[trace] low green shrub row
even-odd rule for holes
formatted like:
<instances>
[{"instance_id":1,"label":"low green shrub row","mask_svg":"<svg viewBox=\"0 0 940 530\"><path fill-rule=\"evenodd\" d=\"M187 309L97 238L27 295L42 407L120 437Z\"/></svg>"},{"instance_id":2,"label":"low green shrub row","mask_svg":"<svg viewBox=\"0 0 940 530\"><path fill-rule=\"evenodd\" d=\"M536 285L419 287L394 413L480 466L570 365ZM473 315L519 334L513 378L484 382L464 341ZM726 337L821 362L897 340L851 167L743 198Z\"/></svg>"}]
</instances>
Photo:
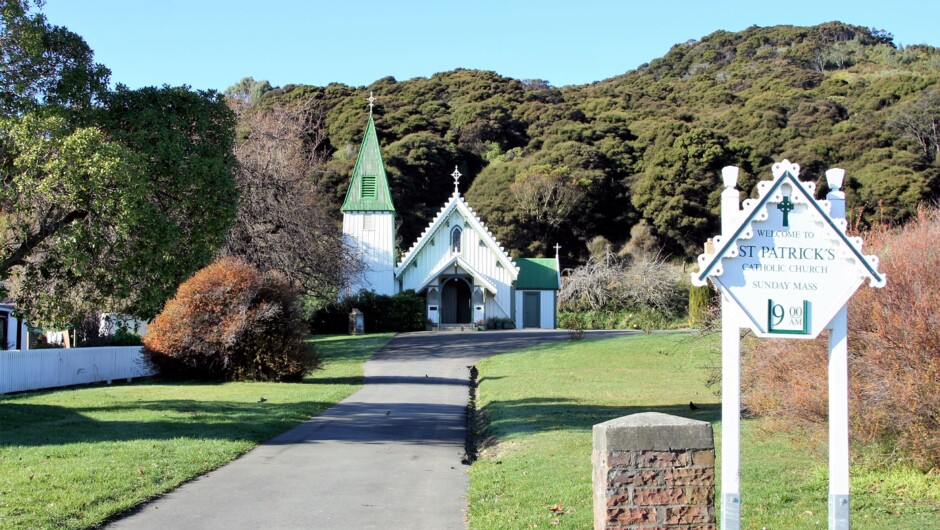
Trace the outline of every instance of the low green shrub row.
<instances>
[{"instance_id":1,"label":"low green shrub row","mask_svg":"<svg viewBox=\"0 0 940 530\"><path fill-rule=\"evenodd\" d=\"M659 311L650 308L642 307L637 309L613 311L601 309L597 310L567 311L562 309L558 313L558 327L565 329L628 329L649 331L663 329L676 329L686 326L686 319L670 317Z\"/></svg>"},{"instance_id":2,"label":"low green shrub row","mask_svg":"<svg viewBox=\"0 0 940 530\"><path fill-rule=\"evenodd\" d=\"M425 330L425 299L411 289L391 296L377 294L373 291L363 291L313 311L309 321L310 330L316 334L348 334L349 324L349 316L353 309L357 309L364 314L365 331L369 333L380 332L398 332L421 331Z\"/></svg>"}]
</instances>

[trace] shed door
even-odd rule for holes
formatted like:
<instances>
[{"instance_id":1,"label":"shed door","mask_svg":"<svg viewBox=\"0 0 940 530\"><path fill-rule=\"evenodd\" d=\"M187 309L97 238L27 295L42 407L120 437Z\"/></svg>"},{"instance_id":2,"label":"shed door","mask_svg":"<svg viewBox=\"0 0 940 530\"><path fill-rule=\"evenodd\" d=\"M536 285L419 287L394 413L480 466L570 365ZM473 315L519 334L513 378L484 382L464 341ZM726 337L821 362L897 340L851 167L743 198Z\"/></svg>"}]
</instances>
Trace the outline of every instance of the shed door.
<instances>
[{"instance_id":1,"label":"shed door","mask_svg":"<svg viewBox=\"0 0 940 530\"><path fill-rule=\"evenodd\" d=\"M540 292L523 292L523 327L528 328L540 328Z\"/></svg>"}]
</instances>

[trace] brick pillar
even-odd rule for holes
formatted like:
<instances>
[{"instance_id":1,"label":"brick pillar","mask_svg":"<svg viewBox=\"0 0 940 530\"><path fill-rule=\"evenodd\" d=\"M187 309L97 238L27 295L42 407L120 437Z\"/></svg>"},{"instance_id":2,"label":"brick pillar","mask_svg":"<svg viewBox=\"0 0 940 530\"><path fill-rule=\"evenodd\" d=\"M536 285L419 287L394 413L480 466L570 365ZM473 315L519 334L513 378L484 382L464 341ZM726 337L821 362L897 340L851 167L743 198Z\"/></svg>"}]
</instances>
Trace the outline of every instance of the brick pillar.
<instances>
[{"instance_id":1,"label":"brick pillar","mask_svg":"<svg viewBox=\"0 0 940 530\"><path fill-rule=\"evenodd\" d=\"M660 529L715 529L715 453L711 423L657 413L642 413L619 418L593 426L593 489L595 530Z\"/></svg>"}]
</instances>

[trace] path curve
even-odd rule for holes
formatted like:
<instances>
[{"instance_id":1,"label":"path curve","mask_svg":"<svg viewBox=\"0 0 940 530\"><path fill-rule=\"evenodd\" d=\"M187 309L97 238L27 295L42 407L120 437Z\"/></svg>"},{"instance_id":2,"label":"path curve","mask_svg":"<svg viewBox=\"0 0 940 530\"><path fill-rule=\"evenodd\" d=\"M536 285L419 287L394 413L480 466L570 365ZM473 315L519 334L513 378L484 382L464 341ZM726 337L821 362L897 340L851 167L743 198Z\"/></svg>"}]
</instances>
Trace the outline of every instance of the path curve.
<instances>
[{"instance_id":1,"label":"path curve","mask_svg":"<svg viewBox=\"0 0 940 530\"><path fill-rule=\"evenodd\" d=\"M279 529L302 528L333 529L464 529L468 478L462 460L464 449L469 366L489 355L567 338L566 331L548 330L520 331L414 333L398 334L365 364L365 387L328 410L256 448L231 463L178 488L108 526L114 529Z\"/></svg>"}]
</instances>

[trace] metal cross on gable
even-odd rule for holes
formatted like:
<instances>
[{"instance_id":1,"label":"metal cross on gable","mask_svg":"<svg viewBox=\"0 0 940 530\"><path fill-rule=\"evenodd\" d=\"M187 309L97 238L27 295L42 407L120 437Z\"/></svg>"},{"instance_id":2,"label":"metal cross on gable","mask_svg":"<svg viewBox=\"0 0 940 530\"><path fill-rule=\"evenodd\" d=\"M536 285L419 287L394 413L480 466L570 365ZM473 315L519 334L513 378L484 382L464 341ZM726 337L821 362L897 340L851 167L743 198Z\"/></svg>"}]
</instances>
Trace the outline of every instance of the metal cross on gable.
<instances>
[{"instance_id":1,"label":"metal cross on gable","mask_svg":"<svg viewBox=\"0 0 940 530\"><path fill-rule=\"evenodd\" d=\"M374 96L372 91L370 91L370 96L366 99L369 103L370 111L370 115L372 114L374 103L377 100Z\"/></svg>"},{"instance_id":2,"label":"metal cross on gable","mask_svg":"<svg viewBox=\"0 0 940 530\"><path fill-rule=\"evenodd\" d=\"M455 169L453 173L450 175L454 178L455 188L455 193L457 193L458 192L459 180L462 175L461 174L458 169L456 165L455 164Z\"/></svg>"}]
</instances>

